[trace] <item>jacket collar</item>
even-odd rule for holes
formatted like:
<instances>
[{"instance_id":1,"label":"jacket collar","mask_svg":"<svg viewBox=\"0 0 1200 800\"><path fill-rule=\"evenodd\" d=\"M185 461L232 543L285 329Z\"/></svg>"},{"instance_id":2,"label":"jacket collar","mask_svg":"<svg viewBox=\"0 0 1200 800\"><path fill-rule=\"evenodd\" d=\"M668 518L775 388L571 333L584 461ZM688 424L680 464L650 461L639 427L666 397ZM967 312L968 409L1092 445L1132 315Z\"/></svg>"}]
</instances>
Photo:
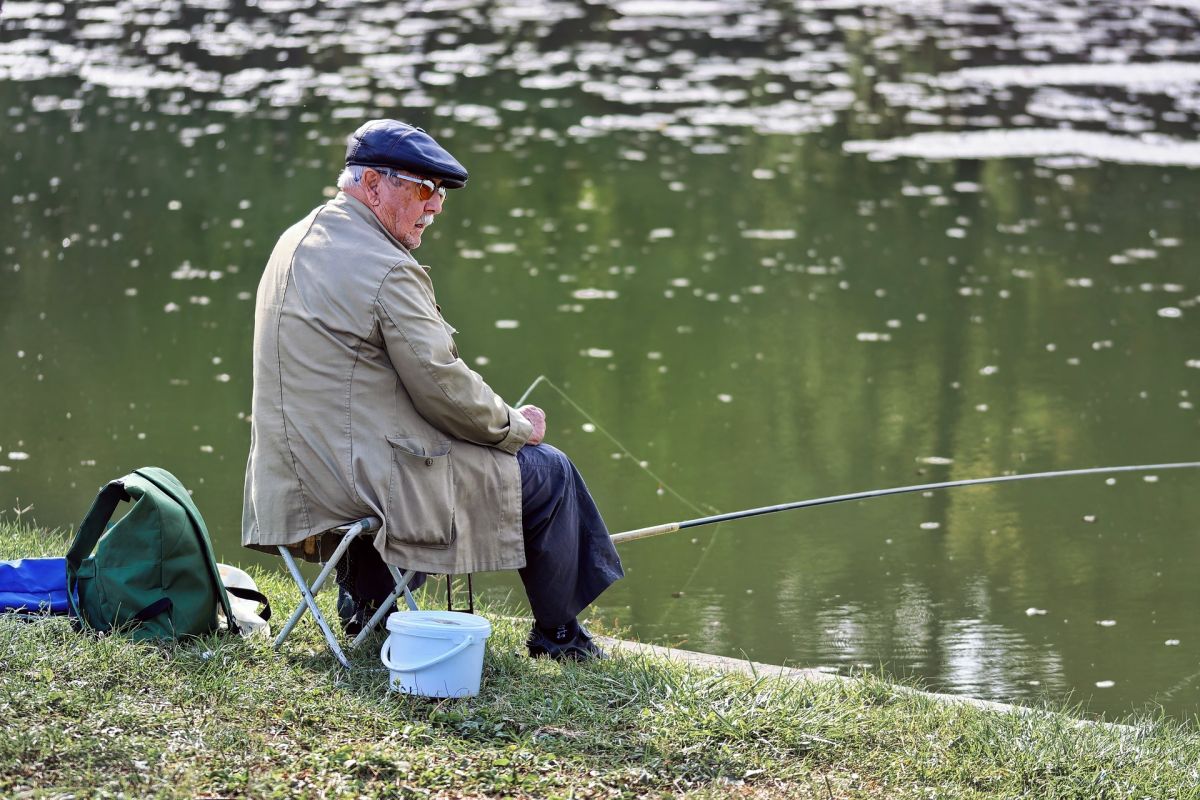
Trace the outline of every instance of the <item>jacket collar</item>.
<instances>
[{"instance_id":1,"label":"jacket collar","mask_svg":"<svg viewBox=\"0 0 1200 800\"><path fill-rule=\"evenodd\" d=\"M360 219L384 236L389 242L407 256L411 260L415 261L410 251L401 244L382 224L371 209L366 204L340 190L333 199L329 201L329 205L343 209Z\"/></svg>"}]
</instances>

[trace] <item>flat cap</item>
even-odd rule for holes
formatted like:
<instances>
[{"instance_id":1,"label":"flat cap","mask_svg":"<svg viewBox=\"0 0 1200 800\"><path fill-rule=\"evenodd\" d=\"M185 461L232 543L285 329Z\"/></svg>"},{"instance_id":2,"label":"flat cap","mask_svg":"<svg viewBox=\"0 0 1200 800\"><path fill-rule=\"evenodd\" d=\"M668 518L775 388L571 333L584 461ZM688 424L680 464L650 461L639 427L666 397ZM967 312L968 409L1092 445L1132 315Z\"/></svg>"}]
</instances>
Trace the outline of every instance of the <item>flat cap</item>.
<instances>
[{"instance_id":1,"label":"flat cap","mask_svg":"<svg viewBox=\"0 0 1200 800\"><path fill-rule=\"evenodd\" d=\"M430 179L440 179L447 189L463 188L468 179L468 172L454 157L422 129L397 120L377 119L367 121L348 138L345 161L346 165L393 168L408 171Z\"/></svg>"}]
</instances>

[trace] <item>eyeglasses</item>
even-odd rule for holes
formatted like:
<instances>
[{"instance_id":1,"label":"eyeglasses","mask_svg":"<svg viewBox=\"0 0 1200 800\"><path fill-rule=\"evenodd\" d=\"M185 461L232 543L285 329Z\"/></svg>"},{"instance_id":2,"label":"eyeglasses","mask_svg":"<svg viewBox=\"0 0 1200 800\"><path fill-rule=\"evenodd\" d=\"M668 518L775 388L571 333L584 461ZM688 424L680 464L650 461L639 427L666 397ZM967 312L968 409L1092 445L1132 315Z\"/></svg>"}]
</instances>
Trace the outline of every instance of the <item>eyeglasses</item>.
<instances>
[{"instance_id":1,"label":"eyeglasses","mask_svg":"<svg viewBox=\"0 0 1200 800\"><path fill-rule=\"evenodd\" d=\"M444 199L447 191L445 187L434 183L432 180L416 178L401 174L386 168L371 167L376 171L386 176L418 184L418 196L421 201L427 201L432 198L435 192Z\"/></svg>"}]
</instances>

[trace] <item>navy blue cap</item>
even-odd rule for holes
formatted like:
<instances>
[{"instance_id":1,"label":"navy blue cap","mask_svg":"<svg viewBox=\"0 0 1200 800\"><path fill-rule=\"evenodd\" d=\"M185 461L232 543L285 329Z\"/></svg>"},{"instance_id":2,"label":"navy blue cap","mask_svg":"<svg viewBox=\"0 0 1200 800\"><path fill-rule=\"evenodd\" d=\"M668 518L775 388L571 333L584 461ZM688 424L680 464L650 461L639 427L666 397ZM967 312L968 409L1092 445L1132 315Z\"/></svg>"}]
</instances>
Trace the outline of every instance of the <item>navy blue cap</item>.
<instances>
[{"instance_id":1,"label":"navy blue cap","mask_svg":"<svg viewBox=\"0 0 1200 800\"><path fill-rule=\"evenodd\" d=\"M349 165L392 168L411 172L423 177L442 181L442 185L449 189L462 188L467 182L468 172L454 157L422 129L397 120L378 119L367 121L348 138L345 163Z\"/></svg>"}]
</instances>

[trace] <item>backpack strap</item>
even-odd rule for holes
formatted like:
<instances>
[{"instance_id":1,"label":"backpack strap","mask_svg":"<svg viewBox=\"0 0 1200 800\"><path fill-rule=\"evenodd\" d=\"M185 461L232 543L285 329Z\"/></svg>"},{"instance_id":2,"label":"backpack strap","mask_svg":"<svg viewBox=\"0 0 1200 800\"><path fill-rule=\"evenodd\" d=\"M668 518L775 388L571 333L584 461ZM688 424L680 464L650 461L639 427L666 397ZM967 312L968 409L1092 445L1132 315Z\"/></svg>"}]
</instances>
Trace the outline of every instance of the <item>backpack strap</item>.
<instances>
[{"instance_id":1,"label":"backpack strap","mask_svg":"<svg viewBox=\"0 0 1200 800\"><path fill-rule=\"evenodd\" d=\"M97 543L106 531L106 526L119 503L130 498L121 480L114 480L105 485L98 494L83 521L66 556L67 592L70 616L74 619L82 619L77 593L78 573L84 559L90 556Z\"/></svg>"},{"instance_id":2,"label":"backpack strap","mask_svg":"<svg viewBox=\"0 0 1200 800\"><path fill-rule=\"evenodd\" d=\"M135 614L132 619L138 623L146 621L160 614L170 610L173 604L170 598L163 597L158 600L145 607Z\"/></svg>"},{"instance_id":3,"label":"backpack strap","mask_svg":"<svg viewBox=\"0 0 1200 800\"><path fill-rule=\"evenodd\" d=\"M228 622L230 632L236 633L240 631L232 610L224 584L220 576L205 523L193 501L187 491L174 475L163 469L155 467L145 467L135 470L133 474L149 482L167 494L185 510L199 541L208 572L215 585L219 601Z\"/></svg>"}]
</instances>

